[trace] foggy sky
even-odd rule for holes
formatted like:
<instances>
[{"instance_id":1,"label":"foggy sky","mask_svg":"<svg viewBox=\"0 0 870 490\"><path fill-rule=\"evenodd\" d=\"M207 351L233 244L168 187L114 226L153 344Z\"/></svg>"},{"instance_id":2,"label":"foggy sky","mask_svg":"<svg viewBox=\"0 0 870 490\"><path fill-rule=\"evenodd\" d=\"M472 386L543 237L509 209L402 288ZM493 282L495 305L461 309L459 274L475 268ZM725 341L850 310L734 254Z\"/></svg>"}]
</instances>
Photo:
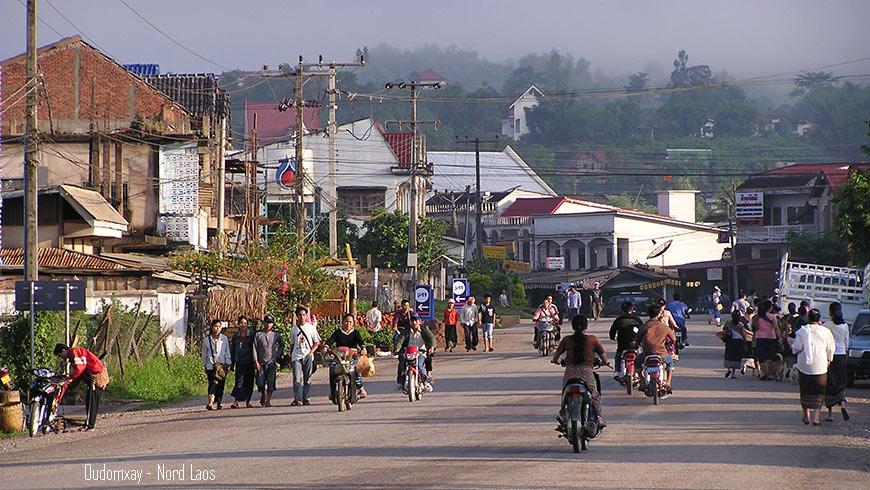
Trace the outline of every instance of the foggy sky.
<instances>
[{"instance_id":1,"label":"foggy sky","mask_svg":"<svg viewBox=\"0 0 870 490\"><path fill-rule=\"evenodd\" d=\"M295 60L300 53L313 61L320 53L327 59L350 62L357 48L384 42L403 49L430 43L474 49L483 57L496 62L554 48L591 61L593 70L601 70L612 77L643 70L651 63L668 70L678 50L688 49L691 64L709 64L715 73L725 69L734 77L750 77L797 71L870 56L870 0L815 1L811 0L769 1L608 1L604 2L499 0L495 1L444 0L431 2L361 1L304 2L280 0L230 1L126 0L139 13L184 46L223 67L257 70L260 66ZM55 0L51 1L80 31L72 27L44 0L39 0L39 46L51 43L61 38L47 24L66 37L80 32L91 42L121 63L158 63L162 72L221 72L225 69L201 59L166 39L116 0ZM25 51L25 9L21 0L1 0L0 5L0 60ZM827 69L840 73L870 73L870 63Z\"/></svg>"}]
</instances>

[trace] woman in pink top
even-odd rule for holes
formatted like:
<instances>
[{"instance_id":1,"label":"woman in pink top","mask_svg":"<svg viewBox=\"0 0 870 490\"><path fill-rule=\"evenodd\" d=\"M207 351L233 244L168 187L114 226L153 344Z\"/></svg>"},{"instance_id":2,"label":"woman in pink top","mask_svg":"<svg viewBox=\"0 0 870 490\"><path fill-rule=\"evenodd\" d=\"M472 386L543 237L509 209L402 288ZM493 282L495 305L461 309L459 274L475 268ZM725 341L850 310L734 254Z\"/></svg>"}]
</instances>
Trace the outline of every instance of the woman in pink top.
<instances>
[{"instance_id":1,"label":"woman in pink top","mask_svg":"<svg viewBox=\"0 0 870 490\"><path fill-rule=\"evenodd\" d=\"M770 312L773 304L769 301L765 301L759 305L758 315L752 321L751 328L753 332L755 341L755 348L754 353L757 360L761 362L774 359L779 352L779 340L781 336L778 325L778 320L775 315Z\"/></svg>"}]
</instances>

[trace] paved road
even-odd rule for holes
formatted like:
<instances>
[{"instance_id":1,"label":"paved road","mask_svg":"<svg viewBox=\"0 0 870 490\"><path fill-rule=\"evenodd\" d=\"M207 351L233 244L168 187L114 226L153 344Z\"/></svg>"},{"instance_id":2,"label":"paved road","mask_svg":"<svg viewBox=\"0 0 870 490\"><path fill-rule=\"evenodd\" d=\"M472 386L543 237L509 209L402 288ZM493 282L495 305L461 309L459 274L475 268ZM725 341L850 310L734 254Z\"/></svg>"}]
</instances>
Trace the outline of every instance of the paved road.
<instances>
[{"instance_id":1,"label":"paved road","mask_svg":"<svg viewBox=\"0 0 870 490\"><path fill-rule=\"evenodd\" d=\"M319 371L311 407L289 407L288 389L279 389L276 407L208 412L198 405L108 416L100 420L97 431L0 441L0 488L114 487L123 486L231 488L576 488L580 487L791 488L815 487L866 488L870 479L870 406L868 384L850 391L852 422L825 423L821 428L801 424L796 386L791 383L722 378L721 347L706 322L691 324L693 346L683 352L674 383L675 394L657 407L641 395L627 396L614 381L604 381L604 411L610 427L587 451L576 455L554 431L561 370L531 351L529 326L497 331L496 353L441 354L436 361L436 391L414 405L394 389L394 360L378 362L378 375L366 382L370 397L343 414L326 400L325 370ZM132 477L141 469L141 481L86 480L87 469L102 470L104 466L115 476ZM589 329L604 340L610 322L602 320ZM160 479L159 469L175 471L184 481ZM609 352L614 343L604 342Z\"/></svg>"}]
</instances>

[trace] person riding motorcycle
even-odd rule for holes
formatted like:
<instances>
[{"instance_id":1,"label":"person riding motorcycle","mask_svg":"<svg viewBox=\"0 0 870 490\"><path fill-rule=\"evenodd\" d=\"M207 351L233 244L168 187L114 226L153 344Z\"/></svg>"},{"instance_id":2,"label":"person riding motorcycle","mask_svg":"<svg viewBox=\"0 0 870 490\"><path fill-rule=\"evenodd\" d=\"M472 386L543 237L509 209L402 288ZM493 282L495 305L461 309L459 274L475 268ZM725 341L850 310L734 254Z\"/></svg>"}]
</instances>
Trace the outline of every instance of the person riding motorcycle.
<instances>
[{"instance_id":1,"label":"person riding motorcycle","mask_svg":"<svg viewBox=\"0 0 870 490\"><path fill-rule=\"evenodd\" d=\"M365 345L360 333L355 328L355 316L350 313L344 315L341 328L334 331L324 344L324 350L332 354L335 348L343 347L351 349L356 349L358 353L364 352ZM362 379L359 372L355 370L353 374L354 382L359 392L359 399L365 398L367 395L362 383ZM330 400L335 399L334 386L335 376L330 368L329 380L330 390Z\"/></svg>"},{"instance_id":2,"label":"person riding motorcycle","mask_svg":"<svg viewBox=\"0 0 870 490\"><path fill-rule=\"evenodd\" d=\"M621 304L622 314L614 320L609 332L609 339L617 341L617 347L615 357L613 377L615 379L623 375L622 370L622 353L627 350L634 349L635 336L643 324L643 322L635 313L635 306L632 301L627 301Z\"/></svg>"},{"instance_id":3,"label":"person riding motorcycle","mask_svg":"<svg viewBox=\"0 0 870 490\"><path fill-rule=\"evenodd\" d=\"M565 371L562 382L562 388L570 379L580 379L584 380L591 394L590 398L592 406L598 418L598 425L602 429L606 426L601 413L599 385L593 370L596 353L600 359L602 365L606 365L608 361L604 348L596 336L584 333L588 327L588 319L583 315L577 315L572 318L573 335L564 336L555 351L551 362L558 364L560 356L565 355ZM560 411L560 423L565 420L566 414Z\"/></svg>"},{"instance_id":4,"label":"person riding motorcycle","mask_svg":"<svg viewBox=\"0 0 870 490\"><path fill-rule=\"evenodd\" d=\"M650 318L640 329L636 335L635 339L635 343L641 347L642 353L635 361L636 369L639 370L643 369L643 363L648 356L655 355L660 356L666 367L667 374L665 383L669 391L671 386L674 364L673 359L669 353L666 344L667 340L672 343L676 341L676 337L673 330L669 326L663 322L663 310L662 305L655 304L650 306L648 311Z\"/></svg>"},{"instance_id":5,"label":"person riding motorcycle","mask_svg":"<svg viewBox=\"0 0 870 490\"><path fill-rule=\"evenodd\" d=\"M418 360L418 370L424 383L427 391L434 391L431 384L432 378L427 374L425 358L435 352L437 345L434 334L427 328L422 325L422 321L416 313L410 314L410 328L401 333L394 343L394 351L399 352L399 373L397 376L397 389L405 390L405 380L406 360L404 354L407 347L412 346L416 347L420 353Z\"/></svg>"},{"instance_id":6,"label":"person riding motorcycle","mask_svg":"<svg viewBox=\"0 0 870 490\"><path fill-rule=\"evenodd\" d=\"M541 330L547 328L547 325L553 325L556 333L556 338L558 341L560 334L560 330L558 325L559 315L557 307L552 304L552 295L547 295L542 303L538 308L532 318L535 323L534 332L534 344L537 349L538 347Z\"/></svg>"}]
</instances>

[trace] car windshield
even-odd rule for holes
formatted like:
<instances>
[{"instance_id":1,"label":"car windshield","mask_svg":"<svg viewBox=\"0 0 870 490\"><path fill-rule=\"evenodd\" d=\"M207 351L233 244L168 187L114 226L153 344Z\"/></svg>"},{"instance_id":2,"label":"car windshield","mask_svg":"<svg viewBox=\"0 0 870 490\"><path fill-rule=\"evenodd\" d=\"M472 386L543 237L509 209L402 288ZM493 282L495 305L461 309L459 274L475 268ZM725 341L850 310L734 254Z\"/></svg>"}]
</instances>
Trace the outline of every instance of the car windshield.
<instances>
[{"instance_id":1,"label":"car windshield","mask_svg":"<svg viewBox=\"0 0 870 490\"><path fill-rule=\"evenodd\" d=\"M857 336L870 336L870 314L859 314L852 328L852 335Z\"/></svg>"}]
</instances>

